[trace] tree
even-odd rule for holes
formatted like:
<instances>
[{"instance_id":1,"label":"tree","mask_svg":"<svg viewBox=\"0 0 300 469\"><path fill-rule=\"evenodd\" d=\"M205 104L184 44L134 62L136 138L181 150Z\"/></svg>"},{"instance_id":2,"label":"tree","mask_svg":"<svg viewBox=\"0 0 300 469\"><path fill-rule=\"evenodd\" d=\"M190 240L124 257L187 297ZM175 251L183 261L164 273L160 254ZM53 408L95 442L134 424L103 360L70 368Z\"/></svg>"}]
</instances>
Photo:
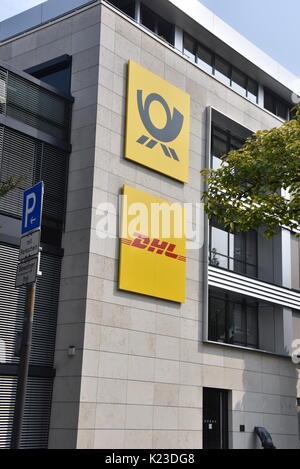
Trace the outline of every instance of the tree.
<instances>
[{"instance_id":1,"label":"tree","mask_svg":"<svg viewBox=\"0 0 300 469\"><path fill-rule=\"evenodd\" d=\"M10 191L16 188L20 182L24 180L24 177L22 176L17 178L13 177L9 177L6 181L2 182L0 182L0 198L4 196Z\"/></svg>"},{"instance_id":2,"label":"tree","mask_svg":"<svg viewBox=\"0 0 300 469\"><path fill-rule=\"evenodd\" d=\"M244 145L241 149L232 151L223 157L221 166L218 170L206 169L200 171L207 181L207 189L203 195L206 213L210 219L214 214L231 231L246 231L260 227L265 227L265 236L269 238L276 234L280 226L284 226L293 231L299 229L300 225L300 105L295 111L295 118L285 123L280 127L269 130L258 131L246 140Z\"/></svg>"}]
</instances>

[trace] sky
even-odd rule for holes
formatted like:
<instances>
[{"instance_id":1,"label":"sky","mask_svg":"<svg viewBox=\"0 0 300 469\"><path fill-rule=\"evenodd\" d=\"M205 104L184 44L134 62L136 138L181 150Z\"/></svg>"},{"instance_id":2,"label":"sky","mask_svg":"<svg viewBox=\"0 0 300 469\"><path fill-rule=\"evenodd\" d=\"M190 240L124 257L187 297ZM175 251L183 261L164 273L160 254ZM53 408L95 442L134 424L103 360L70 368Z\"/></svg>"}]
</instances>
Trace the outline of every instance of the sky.
<instances>
[{"instance_id":1,"label":"sky","mask_svg":"<svg viewBox=\"0 0 300 469\"><path fill-rule=\"evenodd\" d=\"M299 32L300 10L300 0L200 0L200 2L220 17L233 28L239 32L282 65L300 78Z\"/></svg>"},{"instance_id":2,"label":"sky","mask_svg":"<svg viewBox=\"0 0 300 469\"><path fill-rule=\"evenodd\" d=\"M42 3L47 0L0 0L0 21L2 21L8 18L26 10Z\"/></svg>"},{"instance_id":3,"label":"sky","mask_svg":"<svg viewBox=\"0 0 300 469\"><path fill-rule=\"evenodd\" d=\"M300 72L299 41L298 37L300 14L300 0L201 0L199 1L211 10L231 26L242 34L293 73L300 77ZM27 9L42 3L47 0L0 0L0 21L19 13ZM181 0L187 2L190 0Z\"/></svg>"}]
</instances>

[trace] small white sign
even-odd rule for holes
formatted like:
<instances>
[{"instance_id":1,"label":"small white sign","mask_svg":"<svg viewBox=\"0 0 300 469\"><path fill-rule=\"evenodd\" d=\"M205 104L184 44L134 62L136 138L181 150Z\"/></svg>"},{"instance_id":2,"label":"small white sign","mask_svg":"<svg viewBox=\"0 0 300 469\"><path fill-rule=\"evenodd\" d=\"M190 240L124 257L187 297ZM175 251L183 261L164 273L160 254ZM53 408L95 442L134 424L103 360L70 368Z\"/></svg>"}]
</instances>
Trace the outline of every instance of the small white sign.
<instances>
[{"instance_id":1,"label":"small white sign","mask_svg":"<svg viewBox=\"0 0 300 469\"><path fill-rule=\"evenodd\" d=\"M22 261L27 258L35 256L39 254L40 244L40 231L36 231L34 232L29 234L22 237L20 243L19 257L19 261Z\"/></svg>"},{"instance_id":2,"label":"small white sign","mask_svg":"<svg viewBox=\"0 0 300 469\"><path fill-rule=\"evenodd\" d=\"M16 278L16 288L33 283L36 281L37 274L38 272L39 258L40 255L39 255L29 260L25 261L24 261L18 264Z\"/></svg>"}]
</instances>

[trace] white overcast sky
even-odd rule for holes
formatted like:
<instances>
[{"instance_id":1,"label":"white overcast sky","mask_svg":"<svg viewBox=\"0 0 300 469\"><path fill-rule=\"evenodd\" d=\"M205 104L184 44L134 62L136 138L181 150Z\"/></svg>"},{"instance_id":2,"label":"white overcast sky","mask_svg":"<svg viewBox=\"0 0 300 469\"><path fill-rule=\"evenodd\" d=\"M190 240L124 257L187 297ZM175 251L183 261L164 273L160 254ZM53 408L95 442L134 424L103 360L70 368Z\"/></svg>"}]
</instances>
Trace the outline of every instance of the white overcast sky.
<instances>
[{"instance_id":1,"label":"white overcast sky","mask_svg":"<svg viewBox=\"0 0 300 469\"><path fill-rule=\"evenodd\" d=\"M39 4L43 3L47 0L0 0L0 21L2 21L8 18L24 11Z\"/></svg>"}]
</instances>

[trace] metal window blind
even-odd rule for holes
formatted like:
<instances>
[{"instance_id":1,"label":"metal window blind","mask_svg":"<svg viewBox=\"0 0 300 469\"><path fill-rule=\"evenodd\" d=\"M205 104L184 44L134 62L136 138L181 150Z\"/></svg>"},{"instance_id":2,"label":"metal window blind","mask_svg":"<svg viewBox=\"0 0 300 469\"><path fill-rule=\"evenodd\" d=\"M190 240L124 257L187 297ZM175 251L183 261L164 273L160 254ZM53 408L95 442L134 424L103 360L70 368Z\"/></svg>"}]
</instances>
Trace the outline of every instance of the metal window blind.
<instances>
[{"instance_id":1,"label":"metal window blind","mask_svg":"<svg viewBox=\"0 0 300 469\"><path fill-rule=\"evenodd\" d=\"M55 345L56 323L59 292L60 271L61 259L55 256L47 254L42 254L41 259L41 268L43 275L38 279L33 328L33 333L31 357L30 364L37 365L52 367L53 365ZM0 245L0 339L5 345L5 354L6 358L5 363L18 363L19 359L14 356L17 333L22 331L25 306L25 288L15 289L14 285L18 254L18 249L12 246Z\"/></svg>"},{"instance_id":2,"label":"metal window blind","mask_svg":"<svg viewBox=\"0 0 300 469\"><path fill-rule=\"evenodd\" d=\"M7 95L6 97L7 87L7 71L1 67L0 68L0 115L3 114L5 114L6 110L6 103Z\"/></svg>"},{"instance_id":3,"label":"metal window blind","mask_svg":"<svg viewBox=\"0 0 300 469\"><path fill-rule=\"evenodd\" d=\"M44 89L33 83L21 77L10 72L8 75L7 98L7 105L6 114L11 117L60 139L65 139L68 137L69 115L69 103L65 100L56 94Z\"/></svg>"},{"instance_id":4,"label":"metal window blind","mask_svg":"<svg viewBox=\"0 0 300 469\"><path fill-rule=\"evenodd\" d=\"M0 210L9 214L21 217L23 191L31 186L38 181L43 180L45 184L45 195L43 213L43 217L49 217L55 220L62 221L64 216L67 161L67 153L48 144L46 144L11 129L0 126L0 181L4 181L11 176L18 177L23 175L25 179L19 184L17 188L10 192L4 197L0 199Z\"/></svg>"},{"instance_id":5,"label":"metal window blind","mask_svg":"<svg viewBox=\"0 0 300 469\"><path fill-rule=\"evenodd\" d=\"M51 407L52 385L52 378L40 378L32 377L28 379L28 392L25 405L25 412L23 429L21 443L21 448L36 449L46 449L48 444L48 437ZM16 392L17 380L17 376L0 376L0 401L1 405L0 420L0 448L10 448L10 443L12 430L14 406Z\"/></svg>"}]
</instances>

